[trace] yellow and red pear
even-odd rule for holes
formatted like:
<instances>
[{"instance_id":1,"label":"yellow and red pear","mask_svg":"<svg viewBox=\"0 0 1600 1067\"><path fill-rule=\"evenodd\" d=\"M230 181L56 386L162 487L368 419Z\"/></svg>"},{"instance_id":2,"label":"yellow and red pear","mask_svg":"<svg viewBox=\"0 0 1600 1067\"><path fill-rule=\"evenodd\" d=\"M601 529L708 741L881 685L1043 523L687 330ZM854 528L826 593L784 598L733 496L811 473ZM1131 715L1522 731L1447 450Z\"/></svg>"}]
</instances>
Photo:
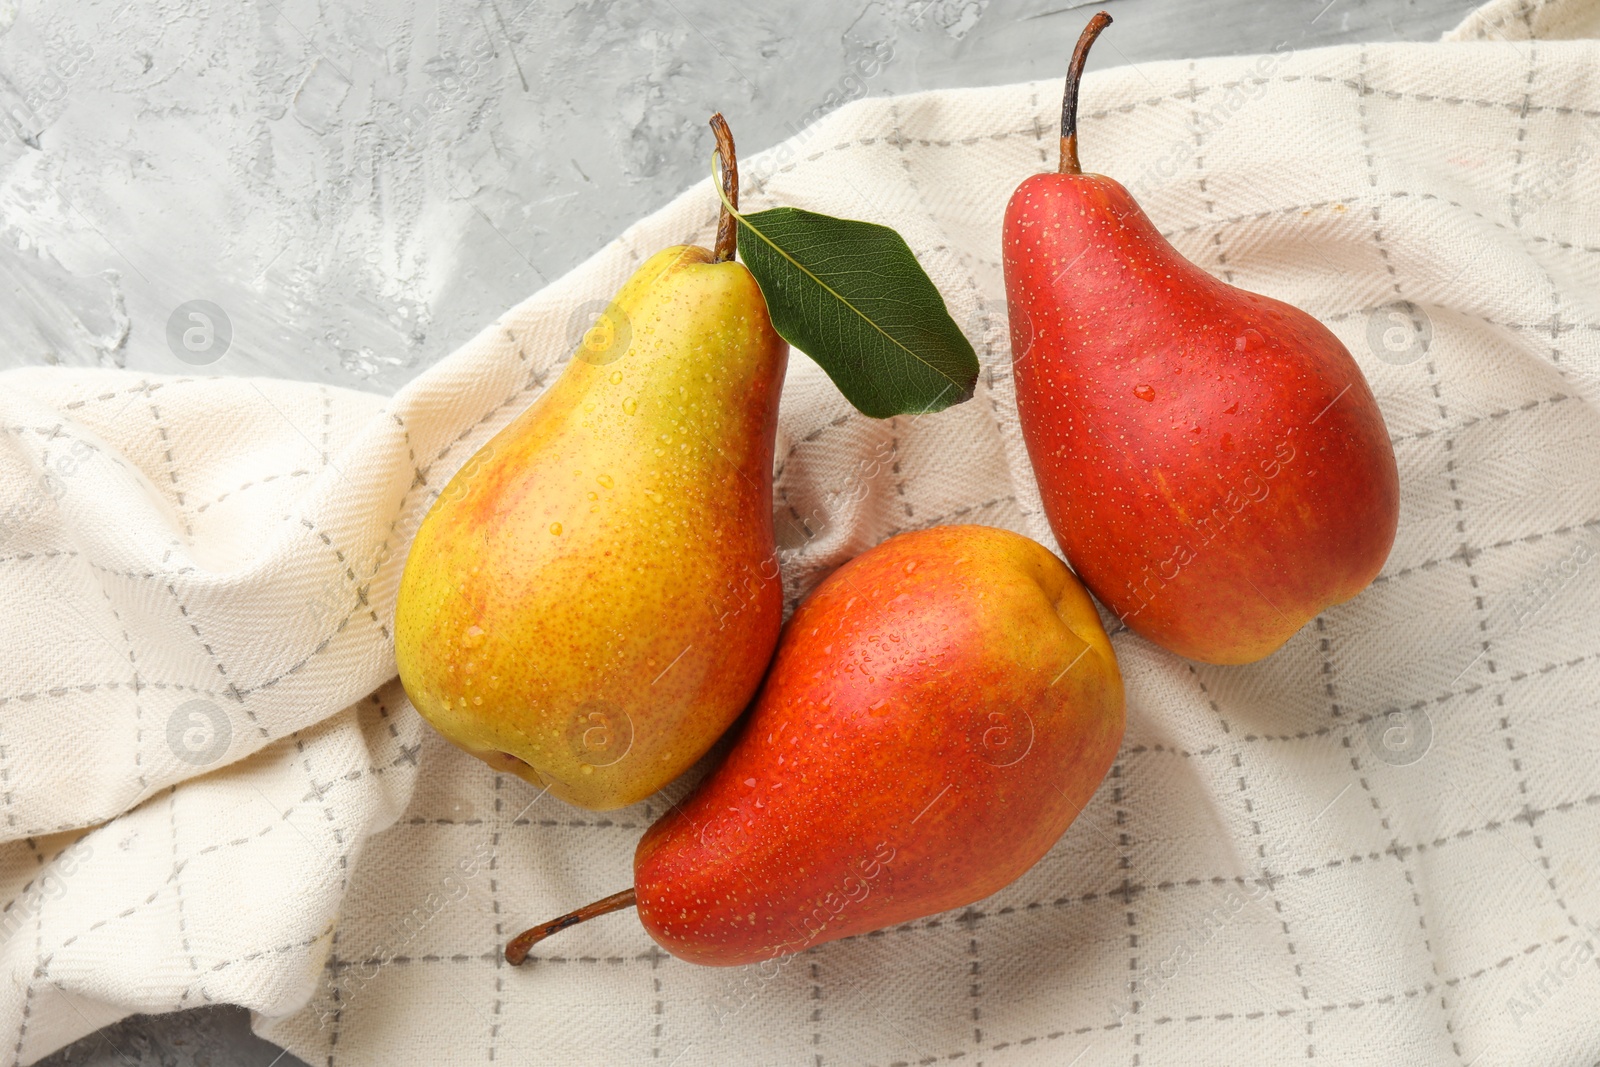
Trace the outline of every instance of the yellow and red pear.
<instances>
[{"instance_id":1,"label":"yellow and red pear","mask_svg":"<svg viewBox=\"0 0 1600 1067\"><path fill-rule=\"evenodd\" d=\"M733 230L727 226L715 251L693 246L670 247L649 258L624 285L556 382L467 462L443 490L416 534L401 582L395 622L397 662L406 691L422 715L450 741L490 763L583 808L610 809L643 800L695 763L754 696L776 645L783 613L772 518L773 450L788 347L774 330L761 292L747 268L733 259ZM724 174L733 174L731 138L726 138Z\"/></svg>"}]
</instances>

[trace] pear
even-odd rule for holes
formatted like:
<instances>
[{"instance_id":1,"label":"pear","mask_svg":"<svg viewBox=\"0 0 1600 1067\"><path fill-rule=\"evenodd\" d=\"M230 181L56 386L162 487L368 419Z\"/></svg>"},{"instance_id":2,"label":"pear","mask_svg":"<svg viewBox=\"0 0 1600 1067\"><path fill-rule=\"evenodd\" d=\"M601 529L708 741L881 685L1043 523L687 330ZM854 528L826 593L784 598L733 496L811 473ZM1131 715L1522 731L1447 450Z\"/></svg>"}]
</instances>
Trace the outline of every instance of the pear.
<instances>
[{"instance_id":1,"label":"pear","mask_svg":"<svg viewBox=\"0 0 1600 1067\"><path fill-rule=\"evenodd\" d=\"M650 257L625 284L555 383L466 463L445 487L419 528L402 576L394 624L400 680L420 713L446 738L487 762L582 808L613 809L643 800L689 767L716 741L755 694L778 639L782 609L772 518L773 454L779 398L788 355L751 272L734 260L733 230L725 225L715 251L693 246L670 247ZM733 185L732 143L718 130L726 183Z\"/></svg>"},{"instance_id":2,"label":"pear","mask_svg":"<svg viewBox=\"0 0 1600 1067\"><path fill-rule=\"evenodd\" d=\"M507 944L507 961L521 964L533 943L574 923L635 904L644 929L668 952L699 965L735 965L761 961L976 902L1014 881L1049 851L1096 791L1115 757L1124 729L1124 691L1117 661L1092 601L1065 565L1044 547L1013 532L977 526L949 526L902 534L859 556L829 576L797 610L786 629L769 675L723 764L646 832L635 851L633 888L536 927Z\"/></svg>"},{"instance_id":3,"label":"pear","mask_svg":"<svg viewBox=\"0 0 1600 1067\"><path fill-rule=\"evenodd\" d=\"M1380 572L1397 533L1400 483L1388 429L1362 371L1337 337L1312 316L1283 302L1226 284L1190 262L1167 242L1123 186L1107 176L1082 172L1076 150L1077 89L1090 43L1111 20L1103 11L1090 21L1073 56L1064 104L1060 172L1029 176L1017 189L1004 213L1003 246L1019 419L1048 521L1070 563L1092 592L1131 629L1184 657L1217 664L1241 664L1267 657L1326 607L1354 598Z\"/></svg>"}]
</instances>

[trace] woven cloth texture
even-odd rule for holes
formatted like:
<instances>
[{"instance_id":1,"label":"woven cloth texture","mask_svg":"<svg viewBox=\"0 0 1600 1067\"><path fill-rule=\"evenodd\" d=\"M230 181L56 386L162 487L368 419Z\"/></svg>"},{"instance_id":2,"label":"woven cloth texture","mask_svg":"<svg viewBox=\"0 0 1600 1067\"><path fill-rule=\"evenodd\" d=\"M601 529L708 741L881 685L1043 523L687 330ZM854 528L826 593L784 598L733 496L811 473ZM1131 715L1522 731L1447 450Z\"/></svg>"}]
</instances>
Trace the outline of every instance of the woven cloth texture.
<instances>
[{"instance_id":1,"label":"woven cloth texture","mask_svg":"<svg viewBox=\"0 0 1600 1067\"><path fill-rule=\"evenodd\" d=\"M1230 1064L1252 1062L1579 1064L1600 1058L1600 715L1600 93L1600 2L1496 0L1439 43L1353 46L1103 70L1085 81L1082 126L1084 166L1122 179L1183 254L1225 280L1302 306L1342 337L1369 379L1389 425L1403 483L1400 532L1382 576L1357 599L1326 611L1263 663L1227 668L1190 664L1121 629L1113 637L1127 681L1128 736L1106 783L1054 850L1017 883L969 908L810 950L767 968L702 969L666 956L626 914L567 931L514 970L498 954L511 933L626 885L636 839L688 785L604 815L571 808L454 750L420 720L395 681L390 620L409 537L448 477L559 374L585 316L658 248L711 241L718 202L707 179L492 324L392 398L286 381L39 368L0 377L0 954L0 1050L24 1065L121 1016L229 1002L254 1010L257 1030L313 1064ZM1005 201L1023 176L1054 167L1060 81L857 101L744 165L746 207L790 204L897 227L937 283L984 364L974 399L940 414L875 421L854 412L815 365L796 353L783 395L775 508L789 605L836 565L896 532L955 521L1003 525L1053 546L1017 427L998 240Z\"/></svg>"}]
</instances>

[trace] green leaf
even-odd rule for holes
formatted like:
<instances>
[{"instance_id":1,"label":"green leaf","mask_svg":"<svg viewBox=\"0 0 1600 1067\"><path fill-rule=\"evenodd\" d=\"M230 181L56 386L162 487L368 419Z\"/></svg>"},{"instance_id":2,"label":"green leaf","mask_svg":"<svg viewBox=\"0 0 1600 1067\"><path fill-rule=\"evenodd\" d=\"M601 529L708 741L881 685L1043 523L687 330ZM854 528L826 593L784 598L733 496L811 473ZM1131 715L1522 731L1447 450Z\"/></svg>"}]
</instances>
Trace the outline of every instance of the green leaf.
<instances>
[{"instance_id":1,"label":"green leaf","mask_svg":"<svg viewBox=\"0 0 1600 1067\"><path fill-rule=\"evenodd\" d=\"M738 250L763 291L776 332L816 361L858 411L875 418L942 410L972 397L979 366L974 350L950 315L938 291L900 235L888 227L855 220L840 219L788 206L739 216Z\"/></svg>"}]
</instances>

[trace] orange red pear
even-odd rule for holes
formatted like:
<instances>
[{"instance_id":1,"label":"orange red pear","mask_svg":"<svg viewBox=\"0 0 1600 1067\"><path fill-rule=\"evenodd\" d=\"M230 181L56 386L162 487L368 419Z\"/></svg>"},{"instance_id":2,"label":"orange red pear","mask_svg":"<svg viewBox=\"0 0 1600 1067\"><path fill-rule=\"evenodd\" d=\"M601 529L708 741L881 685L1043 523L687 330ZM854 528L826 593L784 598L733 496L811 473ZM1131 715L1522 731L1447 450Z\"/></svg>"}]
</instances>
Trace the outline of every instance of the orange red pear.
<instances>
[{"instance_id":1,"label":"orange red pear","mask_svg":"<svg viewBox=\"0 0 1600 1067\"><path fill-rule=\"evenodd\" d=\"M1092 20L1074 54L1064 105L1061 172L1027 177L1011 198L1004 217L1003 248L1019 418L1050 526L1073 568L1097 598L1136 632L1186 657L1221 664L1247 663L1270 654L1323 609L1355 596L1379 574L1398 527L1398 474L1387 428L1361 370L1336 336L1313 317L1283 302L1228 285L1182 257L1164 238L1123 186L1107 176L1082 172L1077 159L1077 88L1088 46L1111 19L1102 12Z\"/></svg>"}]
</instances>

